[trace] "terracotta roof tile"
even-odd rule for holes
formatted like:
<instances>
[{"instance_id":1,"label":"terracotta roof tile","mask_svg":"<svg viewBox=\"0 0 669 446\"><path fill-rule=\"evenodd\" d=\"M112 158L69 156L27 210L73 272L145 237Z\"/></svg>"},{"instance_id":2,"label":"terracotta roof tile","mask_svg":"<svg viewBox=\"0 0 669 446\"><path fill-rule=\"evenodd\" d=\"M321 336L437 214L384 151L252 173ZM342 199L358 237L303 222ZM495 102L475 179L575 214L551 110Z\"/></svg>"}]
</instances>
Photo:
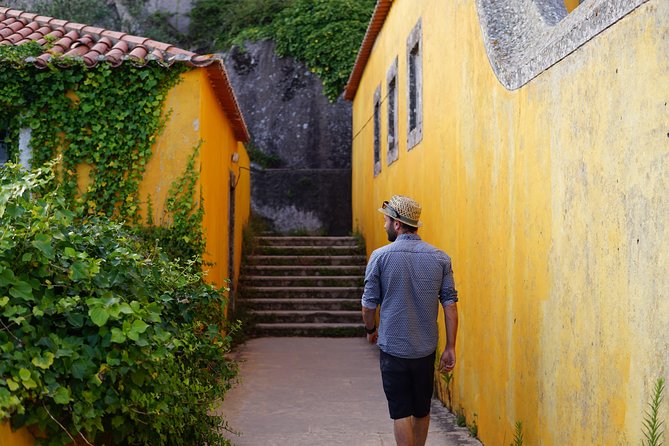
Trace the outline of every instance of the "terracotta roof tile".
<instances>
[{"instance_id":1,"label":"terracotta roof tile","mask_svg":"<svg viewBox=\"0 0 669 446\"><path fill-rule=\"evenodd\" d=\"M147 57L148 52L147 48L141 45L138 45L133 48L128 54L130 58L143 60Z\"/></svg>"},{"instance_id":2,"label":"terracotta roof tile","mask_svg":"<svg viewBox=\"0 0 669 446\"><path fill-rule=\"evenodd\" d=\"M106 30L99 34L103 36L109 37L109 38L117 40L121 40L125 35L126 37L126 33L114 31Z\"/></svg>"},{"instance_id":3,"label":"terracotta roof tile","mask_svg":"<svg viewBox=\"0 0 669 446\"><path fill-rule=\"evenodd\" d=\"M66 24L70 23L65 20L62 20L53 18L49 18L48 22L49 24L50 25L54 27L64 27Z\"/></svg>"},{"instance_id":4,"label":"terracotta roof tile","mask_svg":"<svg viewBox=\"0 0 669 446\"><path fill-rule=\"evenodd\" d=\"M202 55L161 42L120 32L16 10L0 6L0 45L14 45L32 41L45 45L48 35L52 45L43 53L29 61L39 68L46 68L51 62L57 65L60 57L73 57L79 59L89 68L96 66L100 61L105 61L113 66L119 66L126 60L141 66L153 59L166 67L175 63L183 63L189 66L206 68L208 77L222 107L232 124L238 140L245 142L249 141L249 134L223 64L219 58L208 55Z\"/></svg>"},{"instance_id":5,"label":"terracotta roof tile","mask_svg":"<svg viewBox=\"0 0 669 446\"><path fill-rule=\"evenodd\" d=\"M64 25L66 29L71 30L82 31L87 25L82 24L78 23L73 23L69 22L65 25Z\"/></svg>"},{"instance_id":6,"label":"terracotta roof tile","mask_svg":"<svg viewBox=\"0 0 669 446\"><path fill-rule=\"evenodd\" d=\"M96 34L101 35L105 30L102 28L91 26L85 26L82 30L83 32L92 34Z\"/></svg>"}]
</instances>

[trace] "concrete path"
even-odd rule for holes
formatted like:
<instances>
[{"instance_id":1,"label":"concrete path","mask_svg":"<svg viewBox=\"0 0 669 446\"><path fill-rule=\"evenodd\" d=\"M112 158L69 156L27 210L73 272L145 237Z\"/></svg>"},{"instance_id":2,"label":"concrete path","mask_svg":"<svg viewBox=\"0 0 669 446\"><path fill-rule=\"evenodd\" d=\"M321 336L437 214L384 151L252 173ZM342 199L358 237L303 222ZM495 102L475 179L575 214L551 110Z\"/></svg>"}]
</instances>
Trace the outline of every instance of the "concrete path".
<instances>
[{"instance_id":1,"label":"concrete path","mask_svg":"<svg viewBox=\"0 0 669 446\"><path fill-rule=\"evenodd\" d=\"M238 446L395 446L392 428L382 387L378 365L378 348L367 343L364 338L275 338L253 338L235 352L240 365L240 383L227 394L220 410L232 429L239 431L240 436L228 435L229 439ZM433 400L431 421L427 446L447 446L482 445L471 437L467 429L455 426L455 419L438 400Z\"/></svg>"}]
</instances>

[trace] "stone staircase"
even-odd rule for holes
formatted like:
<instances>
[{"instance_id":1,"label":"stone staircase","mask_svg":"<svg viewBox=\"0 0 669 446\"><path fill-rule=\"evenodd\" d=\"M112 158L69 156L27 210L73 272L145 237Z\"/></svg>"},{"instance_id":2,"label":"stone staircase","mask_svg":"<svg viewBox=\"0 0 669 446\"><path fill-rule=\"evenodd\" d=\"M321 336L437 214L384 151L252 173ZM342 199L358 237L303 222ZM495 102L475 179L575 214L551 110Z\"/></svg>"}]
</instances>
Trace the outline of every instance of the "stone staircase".
<instances>
[{"instance_id":1,"label":"stone staircase","mask_svg":"<svg viewBox=\"0 0 669 446\"><path fill-rule=\"evenodd\" d=\"M255 238L253 252L246 256L240 280L240 300L248 309L254 322L253 334L257 336L302 336L341 337L364 336L361 314L360 299L362 294L366 259L363 249L354 237L326 237L264 236Z\"/></svg>"}]
</instances>

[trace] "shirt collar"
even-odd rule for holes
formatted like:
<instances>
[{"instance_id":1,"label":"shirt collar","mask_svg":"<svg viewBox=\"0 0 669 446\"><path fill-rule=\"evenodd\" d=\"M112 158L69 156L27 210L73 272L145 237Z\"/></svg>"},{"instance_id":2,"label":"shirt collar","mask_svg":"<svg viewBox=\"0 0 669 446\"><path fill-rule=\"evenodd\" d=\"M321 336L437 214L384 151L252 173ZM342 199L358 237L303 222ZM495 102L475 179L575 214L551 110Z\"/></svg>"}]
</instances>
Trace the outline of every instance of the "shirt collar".
<instances>
[{"instance_id":1,"label":"shirt collar","mask_svg":"<svg viewBox=\"0 0 669 446\"><path fill-rule=\"evenodd\" d=\"M403 233L405 234L400 234L398 235L396 240L421 240L420 236L416 233Z\"/></svg>"}]
</instances>

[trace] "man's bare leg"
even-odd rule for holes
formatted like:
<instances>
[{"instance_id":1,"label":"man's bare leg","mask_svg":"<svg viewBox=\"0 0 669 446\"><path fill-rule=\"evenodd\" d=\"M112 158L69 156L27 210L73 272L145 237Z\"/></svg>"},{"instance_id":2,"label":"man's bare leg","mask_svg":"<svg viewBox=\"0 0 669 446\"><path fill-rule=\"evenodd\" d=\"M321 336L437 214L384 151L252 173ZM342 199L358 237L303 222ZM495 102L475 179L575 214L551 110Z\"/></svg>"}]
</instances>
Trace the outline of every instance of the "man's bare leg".
<instances>
[{"instance_id":1,"label":"man's bare leg","mask_svg":"<svg viewBox=\"0 0 669 446\"><path fill-rule=\"evenodd\" d=\"M430 420L430 416L428 415L421 418L412 417L413 424L414 446L423 446L425 445L429 427Z\"/></svg>"},{"instance_id":2,"label":"man's bare leg","mask_svg":"<svg viewBox=\"0 0 669 446\"><path fill-rule=\"evenodd\" d=\"M394 433L397 446L414 446L413 417L409 416L404 418L394 420Z\"/></svg>"}]
</instances>

